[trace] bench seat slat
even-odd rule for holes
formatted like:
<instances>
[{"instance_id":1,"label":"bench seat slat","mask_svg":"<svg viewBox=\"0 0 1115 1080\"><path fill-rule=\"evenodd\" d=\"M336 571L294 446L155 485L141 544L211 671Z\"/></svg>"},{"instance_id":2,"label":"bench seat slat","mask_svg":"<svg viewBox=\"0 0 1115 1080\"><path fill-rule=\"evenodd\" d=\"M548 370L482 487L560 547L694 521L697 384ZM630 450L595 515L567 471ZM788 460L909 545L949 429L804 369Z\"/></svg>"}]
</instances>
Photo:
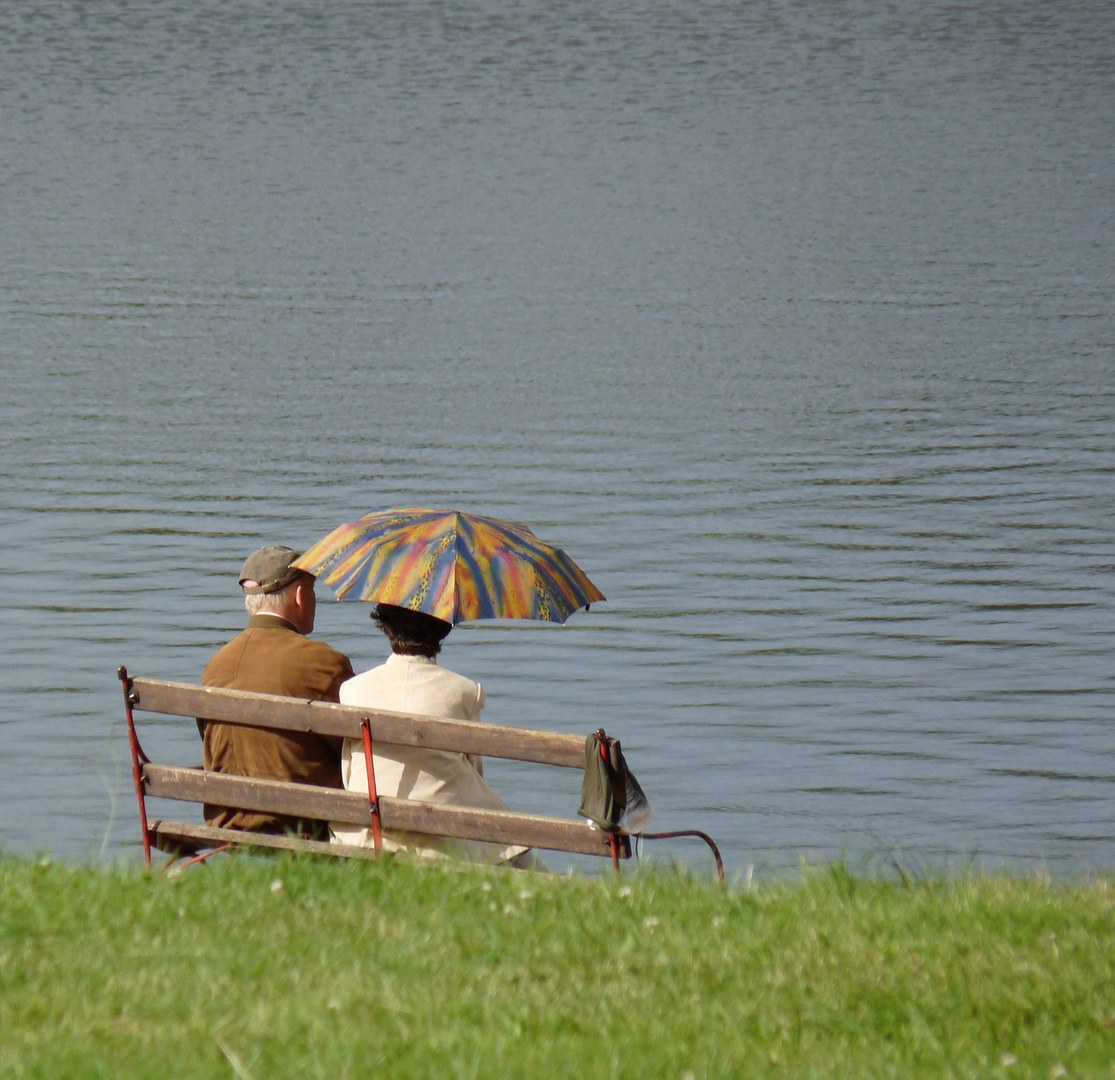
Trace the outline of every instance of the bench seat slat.
<instances>
[{"instance_id":1,"label":"bench seat slat","mask_svg":"<svg viewBox=\"0 0 1115 1080\"><path fill-rule=\"evenodd\" d=\"M231 843L238 847L250 847L284 851L298 851L334 857L343 856L348 858L373 859L377 856L374 849L347 845L341 846L327 842L289 836L247 832L231 829L157 820L148 823L159 850L171 853L182 851L190 853Z\"/></svg>"},{"instance_id":2,"label":"bench seat slat","mask_svg":"<svg viewBox=\"0 0 1115 1080\"><path fill-rule=\"evenodd\" d=\"M369 717L373 741L584 769L584 738L571 734L430 717L268 695L136 677L132 681L133 709L179 716L200 717L223 722L360 739L360 718Z\"/></svg>"},{"instance_id":3,"label":"bench seat slat","mask_svg":"<svg viewBox=\"0 0 1115 1080\"><path fill-rule=\"evenodd\" d=\"M148 796L228 806L301 818L370 826L372 817L366 795L275 780L265 780L150 763L143 765L142 776ZM591 827L588 822L504 811L492 811L381 797L380 810L383 828L397 831L428 833L505 844L513 844L581 854L602 855L609 851L606 834Z\"/></svg>"}]
</instances>

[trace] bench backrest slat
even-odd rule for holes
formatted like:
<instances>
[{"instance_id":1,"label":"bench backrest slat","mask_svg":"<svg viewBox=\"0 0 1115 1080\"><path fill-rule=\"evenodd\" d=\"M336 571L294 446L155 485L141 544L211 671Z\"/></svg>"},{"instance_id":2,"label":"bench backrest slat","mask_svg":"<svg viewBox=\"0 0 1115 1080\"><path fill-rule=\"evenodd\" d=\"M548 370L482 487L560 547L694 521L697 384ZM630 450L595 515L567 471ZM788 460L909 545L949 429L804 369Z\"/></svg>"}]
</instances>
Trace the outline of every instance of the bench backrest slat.
<instances>
[{"instance_id":1,"label":"bench backrest slat","mask_svg":"<svg viewBox=\"0 0 1115 1080\"><path fill-rule=\"evenodd\" d=\"M202 802L311 819L369 826L372 821L367 795L275 780L264 780L149 763L142 767L143 782L148 796L194 802ZM384 829L455 836L467 839L519 845L591 855L608 854L606 834L592 828L587 822L546 817L537 815L446 806L383 797L378 801Z\"/></svg>"},{"instance_id":2,"label":"bench backrest slat","mask_svg":"<svg viewBox=\"0 0 1115 1080\"><path fill-rule=\"evenodd\" d=\"M374 741L584 769L585 737L571 734L501 726L386 711L373 711L356 707L136 677L132 681L133 709L249 725L360 739L360 718L368 717Z\"/></svg>"}]
</instances>

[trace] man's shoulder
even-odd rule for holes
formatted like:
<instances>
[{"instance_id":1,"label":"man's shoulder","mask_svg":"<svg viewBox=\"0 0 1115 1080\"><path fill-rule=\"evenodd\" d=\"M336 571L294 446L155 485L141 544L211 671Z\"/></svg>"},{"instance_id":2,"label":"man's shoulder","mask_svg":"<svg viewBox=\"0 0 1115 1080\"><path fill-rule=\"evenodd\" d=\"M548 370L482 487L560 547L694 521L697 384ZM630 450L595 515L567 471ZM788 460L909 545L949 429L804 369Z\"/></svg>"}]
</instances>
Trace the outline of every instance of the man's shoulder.
<instances>
[{"instance_id":1,"label":"man's shoulder","mask_svg":"<svg viewBox=\"0 0 1115 1080\"><path fill-rule=\"evenodd\" d=\"M310 639L295 631L277 627L249 627L216 652L207 665L201 679L204 685L226 685L243 680L254 681L262 663L280 661L285 668L293 663L296 669L310 669L329 674L332 681L337 682L351 678L353 671L349 658L343 653L324 642Z\"/></svg>"},{"instance_id":2,"label":"man's shoulder","mask_svg":"<svg viewBox=\"0 0 1115 1080\"><path fill-rule=\"evenodd\" d=\"M352 670L350 661L347 655L325 642L312 639L299 635L301 643L298 647L311 655L318 657L323 661L327 661Z\"/></svg>"},{"instance_id":3,"label":"man's shoulder","mask_svg":"<svg viewBox=\"0 0 1115 1080\"><path fill-rule=\"evenodd\" d=\"M234 669L238 659L247 645L249 631L245 630L221 647L212 655L205 668L201 680L203 685L225 685L228 670L230 666Z\"/></svg>"},{"instance_id":4,"label":"man's shoulder","mask_svg":"<svg viewBox=\"0 0 1115 1080\"><path fill-rule=\"evenodd\" d=\"M351 676L352 672L351 662L345 654L323 641L312 639L296 632L283 632L282 642L276 641L273 646L277 651L282 650L289 658L317 667L344 672L346 678ZM274 633L264 629L263 634Z\"/></svg>"}]
</instances>

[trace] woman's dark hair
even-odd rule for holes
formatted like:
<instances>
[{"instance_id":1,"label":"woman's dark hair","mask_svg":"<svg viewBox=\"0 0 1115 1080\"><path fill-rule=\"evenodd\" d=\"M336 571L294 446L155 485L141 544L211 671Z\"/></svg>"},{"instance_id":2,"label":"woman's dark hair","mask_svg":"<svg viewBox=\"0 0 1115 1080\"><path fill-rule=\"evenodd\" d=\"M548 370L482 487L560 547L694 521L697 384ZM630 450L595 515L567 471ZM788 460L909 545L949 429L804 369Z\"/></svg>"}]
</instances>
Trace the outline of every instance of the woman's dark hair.
<instances>
[{"instance_id":1,"label":"woman's dark hair","mask_svg":"<svg viewBox=\"0 0 1115 1080\"><path fill-rule=\"evenodd\" d=\"M394 605L378 603L370 615L387 637L394 653L402 655L418 655L430 658L436 657L440 650L442 641L452 629L452 624L430 615Z\"/></svg>"}]
</instances>

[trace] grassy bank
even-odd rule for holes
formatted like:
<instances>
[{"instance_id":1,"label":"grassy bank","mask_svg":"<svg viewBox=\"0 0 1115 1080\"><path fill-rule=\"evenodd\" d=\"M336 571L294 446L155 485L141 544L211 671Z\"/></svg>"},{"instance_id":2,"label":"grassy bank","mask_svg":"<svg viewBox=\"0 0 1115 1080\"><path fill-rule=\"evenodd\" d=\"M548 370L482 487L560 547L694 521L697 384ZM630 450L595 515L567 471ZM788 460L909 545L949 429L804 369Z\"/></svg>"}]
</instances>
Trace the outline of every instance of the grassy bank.
<instances>
[{"instance_id":1,"label":"grassy bank","mask_svg":"<svg viewBox=\"0 0 1115 1080\"><path fill-rule=\"evenodd\" d=\"M1071 885L998 877L903 884L852 876L839 866L779 884L726 888L665 874L591 881L429 870L404 865L238 859L164 876L0 858L0 1076L71 1077L409 1078L504 1077L1115 1077L1115 881L1099 880Z\"/></svg>"}]
</instances>

